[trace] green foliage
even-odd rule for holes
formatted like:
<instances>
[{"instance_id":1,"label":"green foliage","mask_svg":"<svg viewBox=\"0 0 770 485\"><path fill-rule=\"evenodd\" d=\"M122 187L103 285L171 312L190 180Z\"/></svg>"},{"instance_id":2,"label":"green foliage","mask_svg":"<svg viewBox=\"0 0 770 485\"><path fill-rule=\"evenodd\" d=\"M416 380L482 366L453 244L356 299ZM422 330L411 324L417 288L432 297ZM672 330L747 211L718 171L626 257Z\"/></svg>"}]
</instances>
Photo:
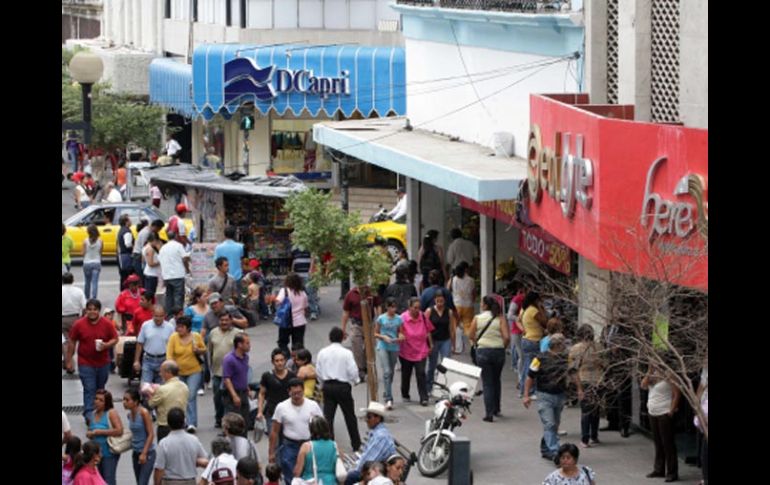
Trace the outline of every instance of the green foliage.
<instances>
[{"instance_id":1,"label":"green foliage","mask_svg":"<svg viewBox=\"0 0 770 485\"><path fill-rule=\"evenodd\" d=\"M289 214L289 219L294 228L291 239L295 245L310 251L319 270L314 273L312 280L317 285L325 285L334 280L344 280L352 274L355 282L368 282L375 283L387 281L390 273L390 259L379 248L368 246L369 230L358 230L362 222L358 213L346 214L339 208L330 203L331 194L325 194L316 190L310 189L292 195L286 202L285 208ZM323 263L321 258L327 253L332 255L331 261Z\"/></svg>"},{"instance_id":2,"label":"green foliage","mask_svg":"<svg viewBox=\"0 0 770 485\"><path fill-rule=\"evenodd\" d=\"M123 149L131 142L145 149L158 149L161 145L161 134L165 121L165 109L158 106L148 105L141 99L127 95L110 93L109 83L96 83L92 89L92 147L108 150ZM76 52L84 49L67 50L62 48L62 121L82 121L82 97L80 85L71 79L68 68L69 63Z\"/></svg>"}]
</instances>

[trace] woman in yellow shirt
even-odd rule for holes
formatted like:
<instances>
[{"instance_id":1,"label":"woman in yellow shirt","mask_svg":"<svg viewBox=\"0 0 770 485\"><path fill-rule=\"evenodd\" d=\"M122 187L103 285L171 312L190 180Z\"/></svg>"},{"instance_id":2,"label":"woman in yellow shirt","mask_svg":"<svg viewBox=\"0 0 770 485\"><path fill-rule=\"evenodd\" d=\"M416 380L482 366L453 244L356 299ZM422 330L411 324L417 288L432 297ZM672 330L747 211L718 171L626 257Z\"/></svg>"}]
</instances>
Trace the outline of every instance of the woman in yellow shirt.
<instances>
[{"instance_id":1,"label":"woman in yellow shirt","mask_svg":"<svg viewBox=\"0 0 770 485\"><path fill-rule=\"evenodd\" d=\"M525 297L522 303L522 309L519 318L523 325L524 333L522 340L522 351L524 363L521 369L520 382L522 383L526 381L528 370L532 360L540 351L540 347L539 343L543 336L547 320L547 316L546 312L543 308L539 293L531 290ZM523 398L524 386L520 385L520 398ZM534 385L530 395L534 395Z\"/></svg>"},{"instance_id":2,"label":"woman in yellow shirt","mask_svg":"<svg viewBox=\"0 0 770 485\"><path fill-rule=\"evenodd\" d=\"M187 431L194 432L197 426L197 395L196 390L200 387L202 376L203 376L201 362L206 351L205 343L199 333L191 331L192 321L189 316L185 315L176 318L176 332L170 336L167 346L167 359L175 361L179 367L179 379L186 383L190 390L189 394L186 414L188 427Z\"/></svg>"},{"instance_id":3,"label":"woman in yellow shirt","mask_svg":"<svg viewBox=\"0 0 770 485\"><path fill-rule=\"evenodd\" d=\"M317 380L315 367L312 363L312 355L310 351L306 349L298 349L295 360L298 368L297 377L304 381L304 396L307 398L316 400L315 391Z\"/></svg>"}]
</instances>

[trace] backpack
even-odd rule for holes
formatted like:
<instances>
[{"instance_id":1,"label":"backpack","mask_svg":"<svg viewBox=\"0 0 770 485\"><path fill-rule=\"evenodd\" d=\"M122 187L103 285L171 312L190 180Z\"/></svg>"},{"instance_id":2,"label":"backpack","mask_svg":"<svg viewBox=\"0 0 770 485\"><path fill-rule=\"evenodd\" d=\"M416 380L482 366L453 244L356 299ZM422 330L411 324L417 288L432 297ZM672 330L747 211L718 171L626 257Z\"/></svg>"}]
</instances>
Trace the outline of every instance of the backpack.
<instances>
[{"instance_id":1,"label":"backpack","mask_svg":"<svg viewBox=\"0 0 770 485\"><path fill-rule=\"evenodd\" d=\"M292 319L292 309L291 302L289 296L289 290L284 287L285 297L276 312L273 322L280 328L291 328L293 324Z\"/></svg>"},{"instance_id":2,"label":"backpack","mask_svg":"<svg viewBox=\"0 0 770 485\"><path fill-rule=\"evenodd\" d=\"M178 235L179 235L178 227L179 221L179 217L175 215L170 218L168 222L166 231L168 232L172 232Z\"/></svg>"}]
</instances>

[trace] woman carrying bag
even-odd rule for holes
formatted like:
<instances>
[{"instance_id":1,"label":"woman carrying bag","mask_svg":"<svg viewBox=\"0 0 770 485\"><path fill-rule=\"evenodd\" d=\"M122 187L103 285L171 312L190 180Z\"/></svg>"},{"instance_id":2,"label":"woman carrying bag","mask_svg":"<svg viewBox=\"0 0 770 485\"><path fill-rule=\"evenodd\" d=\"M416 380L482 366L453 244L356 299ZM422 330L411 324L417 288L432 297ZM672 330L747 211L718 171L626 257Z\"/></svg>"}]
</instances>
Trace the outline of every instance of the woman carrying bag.
<instances>
[{"instance_id":1,"label":"woman carrying bag","mask_svg":"<svg viewBox=\"0 0 770 485\"><path fill-rule=\"evenodd\" d=\"M485 413L484 422L494 422L493 416L501 416L501 375L505 360L505 350L508 346L510 341L510 334L506 320L501 317L501 308L493 296L489 295L483 298L481 306L482 313L476 316L472 323L469 337L476 347L477 358L476 363L482 370L483 393L484 397Z\"/></svg>"},{"instance_id":2,"label":"woman carrying bag","mask_svg":"<svg viewBox=\"0 0 770 485\"><path fill-rule=\"evenodd\" d=\"M291 485L303 485L310 483L317 485L336 485L337 479L335 473L338 454L336 444L331 438L329 424L323 416L316 416L310 421L309 425L311 440L301 445L294 470L294 479Z\"/></svg>"}]
</instances>

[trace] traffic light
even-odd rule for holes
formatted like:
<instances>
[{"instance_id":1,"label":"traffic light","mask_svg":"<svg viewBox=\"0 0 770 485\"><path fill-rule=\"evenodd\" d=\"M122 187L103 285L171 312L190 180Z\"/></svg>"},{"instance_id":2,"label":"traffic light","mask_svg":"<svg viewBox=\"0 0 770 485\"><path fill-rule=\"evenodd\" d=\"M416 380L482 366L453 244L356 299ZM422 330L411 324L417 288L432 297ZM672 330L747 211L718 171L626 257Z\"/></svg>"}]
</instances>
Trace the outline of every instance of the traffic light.
<instances>
[{"instance_id":1,"label":"traffic light","mask_svg":"<svg viewBox=\"0 0 770 485\"><path fill-rule=\"evenodd\" d=\"M253 130L254 128L254 116L248 115L242 117L240 124L240 129L243 130Z\"/></svg>"}]
</instances>

